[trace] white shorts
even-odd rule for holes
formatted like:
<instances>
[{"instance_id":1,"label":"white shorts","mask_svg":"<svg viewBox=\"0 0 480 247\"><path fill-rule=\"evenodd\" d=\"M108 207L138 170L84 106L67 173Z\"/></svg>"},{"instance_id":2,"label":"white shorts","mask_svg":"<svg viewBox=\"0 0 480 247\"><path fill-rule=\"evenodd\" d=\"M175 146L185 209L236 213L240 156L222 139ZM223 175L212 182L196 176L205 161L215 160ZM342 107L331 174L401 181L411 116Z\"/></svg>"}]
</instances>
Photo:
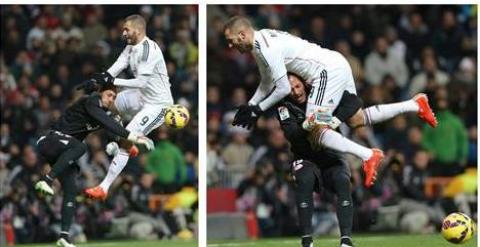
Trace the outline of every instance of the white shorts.
<instances>
[{"instance_id":1,"label":"white shorts","mask_svg":"<svg viewBox=\"0 0 480 247\"><path fill-rule=\"evenodd\" d=\"M345 90L356 95L356 88L351 68L347 60L342 55L335 66L330 66L322 70L319 74L318 78L312 82L312 88L307 101L306 116L308 116L320 108L331 113L332 114L339 104Z\"/></svg>"},{"instance_id":2,"label":"white shorts","mask_svg":"<svg viewBox=\"0 0 480 247\"><path fill-rule=\"evenodd\" d=\"M115 101L115 106L118 111L123 118L121 119L130 120L126 128L126 129L135 133L140 133L144 135L148 135L151 131L157 128L163 124L166 111L168 106L166 105L153 105L145 104L142 99L142 95L138 89L129 89L119 92Z\"/></svg>"}]
</instances>

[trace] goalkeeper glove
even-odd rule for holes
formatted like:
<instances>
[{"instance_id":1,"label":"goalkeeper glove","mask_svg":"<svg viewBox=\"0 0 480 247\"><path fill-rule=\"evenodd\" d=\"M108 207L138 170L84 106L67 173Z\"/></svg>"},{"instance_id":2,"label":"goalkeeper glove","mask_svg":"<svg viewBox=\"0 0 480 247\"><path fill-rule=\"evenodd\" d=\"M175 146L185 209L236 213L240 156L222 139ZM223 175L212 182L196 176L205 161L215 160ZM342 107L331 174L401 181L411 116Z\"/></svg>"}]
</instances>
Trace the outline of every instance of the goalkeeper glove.
<instances>
[{"instance_id":1,"label":"goalkeeper glove","mask_svg":"<svg viewBox=\"0 0 480 247\"><path fill-rule=\"evenodd\" d=\"M79 84L76 88L76 90L84 90L85 94L89 94L98 90L98 86L95 81L96 80L91 79L83 81L80 85Z\"/></svg>"},{"instance_id":2,"label":"goalkeeper glove","mask_svg":"<svg viewBox=\"0 0 480 247\"><path fill-rule=\"evenodd\" d=\"M149 151L153 150L155 147L153 141L147 137L135 134L136 133L130 132L130 133L126 139L136 144L143 145Z\"/></svg>"},{"instance_id":3,"label":"goalkeeper glove","mask_svg":"<svg viewBox=\"0 0 480 247\"><path fill-rule=\"evenodd\" d=\"M94 73L92 77L92 81L93 80L97 83L101 85L110 83L113 84L115 78L110 74L107 72L104 72L100 73Z\"/></svg>"},{"instance_id":4,"label":"goalkeeper glove","mask_svg":"<svg viewBox=\"0 0 480 247\"><path fill-rule=\"evenodd\" d=\"M240 126L244 128L251 129L260 115L262 114L262 111L258 105L254 106L250 105L243 105L239 107L237 112L232 123L233 126Z\"/></svg>"}]
</instances>

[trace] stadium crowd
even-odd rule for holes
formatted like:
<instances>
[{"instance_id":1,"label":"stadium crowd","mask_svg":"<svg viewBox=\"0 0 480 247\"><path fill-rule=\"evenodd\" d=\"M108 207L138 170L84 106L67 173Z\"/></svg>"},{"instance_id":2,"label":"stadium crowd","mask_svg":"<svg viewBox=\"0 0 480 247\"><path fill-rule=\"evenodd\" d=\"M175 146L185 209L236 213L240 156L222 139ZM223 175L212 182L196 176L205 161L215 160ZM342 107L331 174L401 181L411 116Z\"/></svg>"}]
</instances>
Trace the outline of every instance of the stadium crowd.
<instances>
[{"instance_id":1,"label":"stadium crowd","mask_svg":"<svg viewBox=\"0 0 480 247\"><path fill-rule=\"evenodd\" d=\"M192 238L196 228L198 161L198 94L197 5L166 6L88 5L65 6L55 5L42 6L32 5L1 5L1 18L0 86L1 92L0 209L1 235L12 228L17 243L53 241L60 230L61 192L51 198L41 199L35 192L33 185L49 167L37 152L35 143L67 106L84 94L74 87L95 73L105 71L115 60L126 44L121 38L122 19L131 14L141 14L147 21L147 35L158 43L162 50L166 61L175 103L185 105L191 112L191 122L184 130L172 130L161 128L150 135L156 144L156 149L148 154L142 154L131 160L111 189L106 202L95 202L83 197L79 190L72 239L77 242L92 238L125 237L146 239L165 238ZM96 186L106 174L110 160L104 150L107 140L103 131L89 136L87 140L89 150L79 161L81 174L78 178L79 188ZM127 71L121 76L128 77L132 74Z\"/></svg>"},{"instance_id":2,"label":"stadium crowd","mask_svg":"<svg viewBox=\"0 0 480 247\"><path fill-rule=\"evenodd\" d=\"M473 5L440 6L436 5L414 6L410 5L394 6L369 5L333 6L277 5L247 6L237 5L217 6L208 7L207 62L208 160L207 164L208 186L212 188L235 188L238 198L236 204L237 210L256 214L261 237L280 236L297 234L296 213L292 186L289 182L290 155L288 144L272 111L261 117L252 131L231 126L236 106L247 103L259 83L259 73L253 57L228 48L223 35L223 22L235 15L249 16L257 29L269 28L283 30L343 54L352 66L358 94L364 100L364 106L396 102L408 99L419 92L426 92L438 118L439 126L433 129L420 122L415 114L399 116L381 125L354 129L343 128L342 132L357 143L382 149L386 155L378 180L373 188L368 190L362 185L361 160L347 155L352 174L355 209L354 231L389 230L423 233L437 231L444 214L461 210L476 219L477 163L477 19L478 9ZM338 231L332 195L325 192L317 196L314 220L315 233L334 233Z\"/></svg>"}]
</instances>

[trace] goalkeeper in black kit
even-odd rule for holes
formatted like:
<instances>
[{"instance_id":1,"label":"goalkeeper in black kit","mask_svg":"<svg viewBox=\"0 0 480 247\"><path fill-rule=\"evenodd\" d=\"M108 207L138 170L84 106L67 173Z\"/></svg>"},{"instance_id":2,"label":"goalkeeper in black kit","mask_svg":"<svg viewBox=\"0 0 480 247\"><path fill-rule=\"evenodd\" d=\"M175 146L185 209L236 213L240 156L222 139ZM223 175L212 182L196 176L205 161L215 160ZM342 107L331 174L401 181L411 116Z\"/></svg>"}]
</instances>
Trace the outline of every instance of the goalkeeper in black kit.
<instances>
[{"instance_id":1,"label":"goalkeeper in black kit","mask_svg":"<svg viewBox=\"0 0 480 247\"><path fill-rule=\"evenodd\" d=\"M76 162L85 153L87 149L86 145L82 142L89 133L103 128L112 133L133 143L145 146L145 148L150 150L154 148L153 142L145 136L130 132L123 127L112 118L109 111L111 108L116 97L116 87L112 84L106 84L101 87L99 91L83 97L67 108L60 118L54 122L46 135L39 138L37 142L38 149L41 155L50 163L52 167L51 171L35 184L35 189L42 194L51 195L55 194L52 185L55 178L59 180L63 190L63 199L61 217L61 231L57 246L74 247L69 238L69 230L73 219L77 189L75 181L79 168Z\"/></svg>"},{"instance_id":2,"label":"goalkeeper in black kit","mask_svg":"<svg viewBox=\"0 0 480 247\"><path fill-rule=\"evenodd\" d=\"M308 132L302 128L302 123L305 119L304 107L306 97L296 97L295 92L295 86L291 81L292 90L291 95L280 103L276 105L277 117L281 124L282 129L286 138L290 142L291 150L294 155L294 159L291 165L292 174L295 182L295 190L296 202L302 234L301 247L313 247L312 231L313 191L319 191L321 186L335 194L337 198L336 207L341 236L340 243L341 247L353 247L351 236L353 215L353 209L351 193L351 175L348 165L342 156L340 152L326 148L312 147L308 139ZM362 103L360 99L350 94L344 94L340 103L333 115L344 121L350 118L362 107ZM304 92L307 96L309 92Z\"/></svg>"}]
</instances>

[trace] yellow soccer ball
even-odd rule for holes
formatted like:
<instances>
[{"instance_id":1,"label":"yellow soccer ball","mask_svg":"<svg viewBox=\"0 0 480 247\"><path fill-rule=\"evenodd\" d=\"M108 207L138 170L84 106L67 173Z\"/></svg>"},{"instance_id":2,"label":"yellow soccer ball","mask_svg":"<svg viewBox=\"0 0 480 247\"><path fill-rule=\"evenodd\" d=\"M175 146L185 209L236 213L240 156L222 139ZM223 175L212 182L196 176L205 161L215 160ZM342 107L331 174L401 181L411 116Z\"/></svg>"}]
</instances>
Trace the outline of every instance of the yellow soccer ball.
<instances>
[{"instance_id":1,"label":"yellow soccer ball","mask_svg":"<svg viewBox=\"0 0 480 247\"><path fill-rule=\"evenodd\" d=\"M471 219L471 218L466 215L462 213L452 213L443 220L441 233L444 238L448 241L455 244L462 244L468 241L474 236L476 229L475 223Z\"/></svg>"},{"instance_id":2,"label":"yellow soccer ball","mask_svg":"<svg viewBox=\"0 0 480 247\"><path fill-rule=\"evenodd\" d=\"M178 105L173 105L167 108L165 116L165 125L171 128L174 128L179 129L183 128L188 124L190 117L188 109L186 107L176 104Z\"/></svg>"}]
</instances>

